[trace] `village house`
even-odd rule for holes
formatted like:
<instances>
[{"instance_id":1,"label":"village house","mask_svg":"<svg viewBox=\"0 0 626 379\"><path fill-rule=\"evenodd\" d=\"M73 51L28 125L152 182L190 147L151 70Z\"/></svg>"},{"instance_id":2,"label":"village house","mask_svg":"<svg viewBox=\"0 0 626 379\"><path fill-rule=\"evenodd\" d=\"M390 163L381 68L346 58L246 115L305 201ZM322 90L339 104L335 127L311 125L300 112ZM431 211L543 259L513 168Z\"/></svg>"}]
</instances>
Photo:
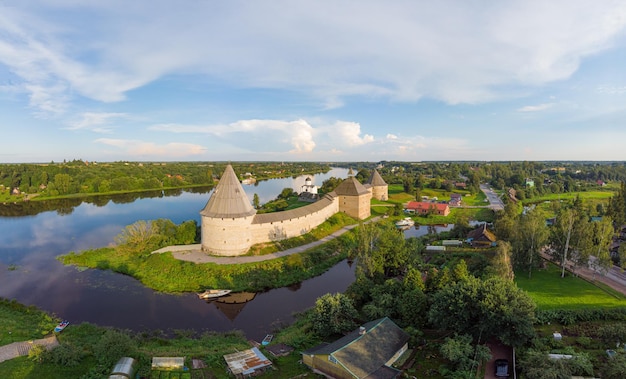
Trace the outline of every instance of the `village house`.
<instances>
[{"instance_id":1,"label":"village house","mask_svg":"<svg viewBox=\"0 0 626 379\"><path fill-rule=\"evenodd\" d=\"M471 244L474 247L487 247L494 246L496 242L496 236L492 232L487 229L487 223L482 223L479 227L469 232L467 238L467 242Z\"/></svg>"},{"instance_id":2,"label":"village house","mask_svg":"<svg viewBox=\"0 0 626 379\"><path fill-rule=\"evenodd\" d=\"M452 193L450 196L449 206L461 206L462 199L462 195L457 193Z\"/></svg>"},{"instance_id":3,"label":"village house","mask_svg":"<svg viewBox=\"0 0 626 379\"><path fill-rule=\"evenodd\" d=\"M329 377L340 379L390 379L398 377L402 372L392 366L408 348L409 335L388 318L384 317L367 323L358 329L332 343L321 344L302 353L302 363L306 365L316 373Z\"/></svg>"},{"instance_id":4,"label":"village house","mask_svg":"<svg viewBox=\"0 0 626 379\"><path fill-rule=\"evenodd\" d=\"M421 215L433 214L436 215L447 216L451 213L448 204L437 203L433 202L418 202L412 201L406 204L405 210L409 213L413 213Z\"/></svg>"}]
</instances>

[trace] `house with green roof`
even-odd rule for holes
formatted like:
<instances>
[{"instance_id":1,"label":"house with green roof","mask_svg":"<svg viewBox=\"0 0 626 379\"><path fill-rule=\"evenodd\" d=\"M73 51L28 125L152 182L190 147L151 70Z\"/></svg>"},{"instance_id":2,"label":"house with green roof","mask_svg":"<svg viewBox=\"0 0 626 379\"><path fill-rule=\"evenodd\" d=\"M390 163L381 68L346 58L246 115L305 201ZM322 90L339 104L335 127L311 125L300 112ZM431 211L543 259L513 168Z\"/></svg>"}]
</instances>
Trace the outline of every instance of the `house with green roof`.
<instances>
[{"instance_id":1,"label":"house with green roof","mask_svg":"<svg viewBox=\"0 0 626 379\"><path fill-rule=\"evenodd\" d=\"M409 335L388 318L384 317L367 323L356 330L334 342L322 344L302 352L302 362L316 373L329 377L341 379L389 379L396 378L402 372L392 366L408 348Z\"/></svg>"}]
</instances>

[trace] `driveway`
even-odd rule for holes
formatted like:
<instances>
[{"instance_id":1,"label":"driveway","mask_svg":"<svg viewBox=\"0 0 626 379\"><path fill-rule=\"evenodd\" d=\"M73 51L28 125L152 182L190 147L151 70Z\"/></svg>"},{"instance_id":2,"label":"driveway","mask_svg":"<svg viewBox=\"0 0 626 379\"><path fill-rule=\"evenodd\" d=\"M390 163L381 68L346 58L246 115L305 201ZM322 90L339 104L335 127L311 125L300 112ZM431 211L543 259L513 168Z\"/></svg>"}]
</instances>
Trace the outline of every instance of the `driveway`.
<instances>
[{"instance_id":1,"label":"driveway","mask_svg":"<svg viewBox=\"0 0 626 379\"><path fill-rule=\"evenodd\" d=\"M494 340L495 341L489 341L485 344L490 348L492 359L486 363L485 379L503 379L495 377L495 359L507 359L509 362L509 377L513 379L513 351L511 347Z\"/></svg>"}]
</instances>

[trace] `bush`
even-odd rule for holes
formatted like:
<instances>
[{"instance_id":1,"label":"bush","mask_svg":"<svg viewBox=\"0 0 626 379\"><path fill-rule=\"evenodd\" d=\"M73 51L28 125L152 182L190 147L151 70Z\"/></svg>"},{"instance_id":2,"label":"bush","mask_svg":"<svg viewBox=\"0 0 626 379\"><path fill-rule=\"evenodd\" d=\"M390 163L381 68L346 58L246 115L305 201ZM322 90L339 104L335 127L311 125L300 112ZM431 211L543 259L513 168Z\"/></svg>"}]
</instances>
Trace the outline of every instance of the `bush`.
<instances>
[{"instance_id":1,"label":"bush","mask_svg":"<svg viewBox=\"0 0 626 379\"><path fill-rule=\"evenodd\" d=\"M106 367L114 365L121 357L132 355L135 349L135 344L129 335L115 330L108 330L102 337L98 343L94 346L93 351L100 364Z\"/></svg>"},{"instance_id":2,"label":"bush","mask_svg":"<svg viewBox=\"0 0 626 379\"><path fill-rule=\"evenodd\" d=\"M51 362L57 365L72 367L79 365L82 358L81 352L73 346L68 344L61 344L52 350L49 355L48 358Z\"/></svg>"}]
</instances>

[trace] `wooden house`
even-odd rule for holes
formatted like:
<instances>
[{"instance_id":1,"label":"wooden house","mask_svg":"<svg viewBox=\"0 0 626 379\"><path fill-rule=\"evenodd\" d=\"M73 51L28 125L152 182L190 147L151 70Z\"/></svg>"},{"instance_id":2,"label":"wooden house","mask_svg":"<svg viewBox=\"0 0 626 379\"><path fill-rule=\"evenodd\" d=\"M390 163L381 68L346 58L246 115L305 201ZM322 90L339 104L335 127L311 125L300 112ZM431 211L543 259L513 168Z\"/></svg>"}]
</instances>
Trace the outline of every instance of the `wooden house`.
<instances>
[{"instance_id":1,"label":"wooden house","mask_svg":"<svg viewBox=\"0 0 626 379\"><path fill-rule=\"evenodd\" d=\"M408 346L409 335L388 318L384 317L367 323L344 337L332 343L326 343L302 352L302 362L316 373L329 377L340 379L392 379L397 377L402 373L399 369L392 367L393 363L407 350Z\"/></svg>"},{"instance_id":2,"label":"wooden house","mask_svg":"<svg viewBox=\"0 0 626 379\"><path fill-rule=\"evenodd\" d=\"M468 233L467 239L470 244L475 247L487 247L494 246L496 241L496 236L492 232L487 229L487 224L483 223L478 227Z\"/></svg>"}]
</instances>

